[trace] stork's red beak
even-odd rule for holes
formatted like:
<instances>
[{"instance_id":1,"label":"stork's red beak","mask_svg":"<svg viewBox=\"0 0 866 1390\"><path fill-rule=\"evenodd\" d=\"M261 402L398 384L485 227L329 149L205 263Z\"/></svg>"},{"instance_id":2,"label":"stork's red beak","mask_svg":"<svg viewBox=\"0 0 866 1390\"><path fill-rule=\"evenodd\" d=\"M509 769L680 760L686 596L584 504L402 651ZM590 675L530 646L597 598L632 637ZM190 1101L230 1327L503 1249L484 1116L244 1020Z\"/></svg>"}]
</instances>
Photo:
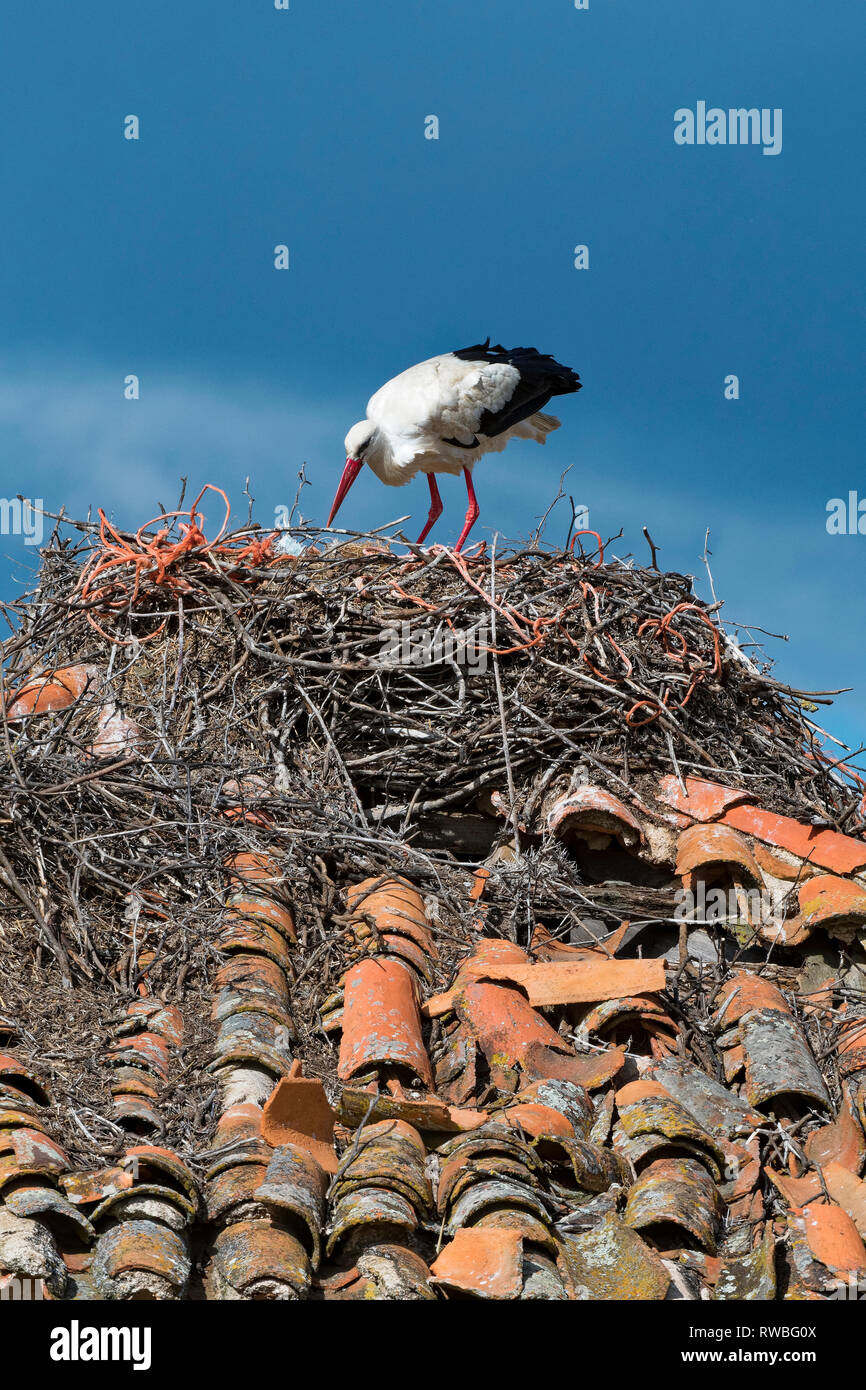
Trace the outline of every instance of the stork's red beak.
<instances>
[{"instance_id":1,"label":"stork's red beak","mask_svg":"<svg viewBox=\"0 0 866 1390\"><path fill-rule=\"evenodd\" d=\"M348 457L330 512L327 523L328 528L332 524L333 520L362 467L362 460Z\"/></svg>"}]
</instances>

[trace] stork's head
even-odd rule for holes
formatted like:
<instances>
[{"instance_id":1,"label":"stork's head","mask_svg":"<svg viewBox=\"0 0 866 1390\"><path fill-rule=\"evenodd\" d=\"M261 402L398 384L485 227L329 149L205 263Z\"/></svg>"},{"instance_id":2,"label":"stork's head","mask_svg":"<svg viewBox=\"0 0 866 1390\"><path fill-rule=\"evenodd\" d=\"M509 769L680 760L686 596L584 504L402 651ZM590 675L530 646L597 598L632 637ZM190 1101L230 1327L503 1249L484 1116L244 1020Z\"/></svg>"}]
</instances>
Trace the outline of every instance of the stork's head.
<instances>
[{"instance_id":1,"label":"stork's head","mask_svg":"<svg viewBox=\"0 0 866 1390\"><path fill-rule=\"evenodd\" d=\"M340 507L361 469L376 434L376 426L368 420L363 420L354 425L345 438L346 463L326 525L330 526Z\"/></svg>"}]
</instances>

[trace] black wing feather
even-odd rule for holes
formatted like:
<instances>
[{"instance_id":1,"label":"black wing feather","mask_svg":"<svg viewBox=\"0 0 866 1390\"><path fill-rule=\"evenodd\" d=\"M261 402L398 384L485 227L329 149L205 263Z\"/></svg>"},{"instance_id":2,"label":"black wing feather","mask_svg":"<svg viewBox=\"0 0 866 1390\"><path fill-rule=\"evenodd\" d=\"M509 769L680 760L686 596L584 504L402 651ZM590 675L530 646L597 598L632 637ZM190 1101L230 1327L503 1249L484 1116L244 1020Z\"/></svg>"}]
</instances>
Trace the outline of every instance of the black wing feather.
<instances>
[{"instance_id":1,"label":"black wing feather","mask_svg":"<svg viewBox=\"0 0 866 1390\"><path fill-rule=\"evenodd\" d=\"M540 353L534 348L520 347L508 350L498 344L491 347L489 337L485 342L454 351L453 355L461 360L483 363L506 363L516 368L520 375L510 400L498 412L483 411L477 432L488 437L494 437L542 409L553 396L572 393L581 389L582 384L577 373L555 360L552 356Z\"/></svg>"}]
</instances>

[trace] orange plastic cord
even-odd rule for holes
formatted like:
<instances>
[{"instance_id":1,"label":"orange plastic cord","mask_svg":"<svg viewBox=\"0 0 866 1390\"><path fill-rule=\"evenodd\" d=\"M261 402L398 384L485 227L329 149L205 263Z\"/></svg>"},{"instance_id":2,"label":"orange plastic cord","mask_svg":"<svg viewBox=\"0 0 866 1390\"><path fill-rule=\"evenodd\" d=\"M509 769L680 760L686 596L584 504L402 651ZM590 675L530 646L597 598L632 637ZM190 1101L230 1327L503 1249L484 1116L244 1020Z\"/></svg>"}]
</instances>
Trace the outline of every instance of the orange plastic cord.
<instances>
[{"instance_id":1,"label":"orange plastic cord","mask_svg":"<svg viewBox=\"0 0 866 1390\"><path fill-rule=\"evenodd\" d=\"M77 587L81 600L104 613L128 611L138 600L144 583L179 597L204 589L194 583L195 566L213 569L213 554L228 557L235 566L257 567L268 557L278 533L220 544L227 530L230 517L230 505L224 489L206 483L189 510L163 513L140 526L131 541L122 537L100 508L100 546L83 567ZM217 535L209 541L202 530L203 515L197 508L207 490L215 492L225 503L225 516ZM107 640L119 646L152 640L165 628L166 620L144 637L120 638L105 631L91 611L85 613L89 624ZM153 536L146 534L149 527L162 522L178 522L179 538L171 540L171 527L162 525ZM181 564L188 573L179 573Z\"/></svg>"},{"instance_id":2,"label":"orange plastic cord","mask_svg":"<svg viewBox=\"0 0 866 1390\"><path fill-rule=\"evenodd\" d=\"M569 550L573 556L576 542L578 538L583 535L592 535L597 540L599 552L599 558L595 563L595 567L599 567L604 564L604 546L599 533L590 529L584 529L576 531L570 543Z\"/></svg>"}]
</instances>

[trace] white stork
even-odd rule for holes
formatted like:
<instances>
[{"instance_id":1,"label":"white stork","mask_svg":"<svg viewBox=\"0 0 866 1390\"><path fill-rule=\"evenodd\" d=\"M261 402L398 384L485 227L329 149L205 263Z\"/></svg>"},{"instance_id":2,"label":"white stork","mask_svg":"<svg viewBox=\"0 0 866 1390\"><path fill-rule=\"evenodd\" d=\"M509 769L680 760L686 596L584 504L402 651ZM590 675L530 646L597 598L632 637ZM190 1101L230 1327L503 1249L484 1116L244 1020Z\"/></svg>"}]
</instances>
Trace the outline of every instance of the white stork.
<instances>
[{"instance_id":1,"label":"white stork","mask_svg":"<svg viewBox=\"0 0 866 1390\"><path fill-rule=\"evenodd\" d=\"M576 392L582 387L577 373L533 348L490 347L487 342L433 357L408 369L383 385L369 400L366 419L354 425L345 439L346 463L328 519L329 527L365 462L385 485L401 486L420 472L427 475L430 492L430 512L417 543L421 544L443 510L435 474L465 475L469 506L456 548L459 553L480 512L470 473L476 462L487 452L501 452L512 438L532 439L541 444L561 422L541 409L553 396Z\"/></svg>"}]
</instances>

